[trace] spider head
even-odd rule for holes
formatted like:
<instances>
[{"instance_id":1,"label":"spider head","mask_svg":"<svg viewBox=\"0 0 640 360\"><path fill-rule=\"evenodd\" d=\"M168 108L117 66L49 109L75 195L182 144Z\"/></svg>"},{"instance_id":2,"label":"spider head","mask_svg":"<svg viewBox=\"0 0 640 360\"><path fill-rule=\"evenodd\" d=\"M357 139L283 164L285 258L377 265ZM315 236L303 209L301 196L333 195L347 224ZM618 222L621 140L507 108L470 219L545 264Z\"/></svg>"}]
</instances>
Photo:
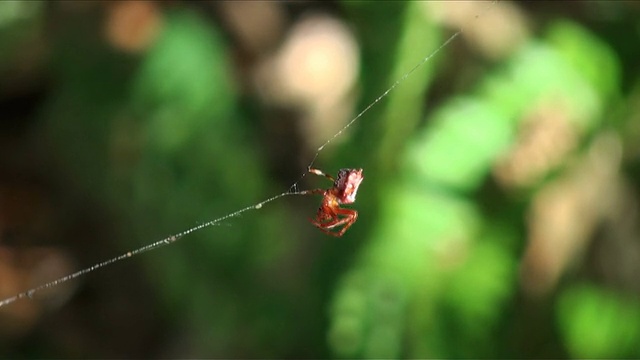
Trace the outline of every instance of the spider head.
<instances>
[{"instance_id":1,"label":"spider head","mask_svg":"<svg viewBox=\"0 0 640 360\"><path fill-rule=\"evenodd\" d=\"M347 204L355 202L357 191L359 186L363 179L362 169L340 169L334 184L334 188L339 201L342 204Z\"/></svg>"}]
</instances>

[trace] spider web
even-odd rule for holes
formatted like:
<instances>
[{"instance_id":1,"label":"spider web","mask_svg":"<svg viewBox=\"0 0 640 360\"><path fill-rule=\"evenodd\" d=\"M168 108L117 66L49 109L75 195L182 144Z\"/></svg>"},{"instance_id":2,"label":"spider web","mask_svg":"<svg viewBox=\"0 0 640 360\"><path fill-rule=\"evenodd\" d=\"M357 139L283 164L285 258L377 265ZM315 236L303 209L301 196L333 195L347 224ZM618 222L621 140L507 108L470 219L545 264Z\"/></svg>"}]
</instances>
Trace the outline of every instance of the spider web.
<instances>
[{"instance_id":1,"label":"spider web","mask_svg":"<svg viewBox=\"0 0 640 360\"><path fill-rule=\"evenodd\" d=\"M313 167L321 152L337 138L341 136L345 131L362 118L365 114L410 77L413 73L417 71L444 49L460 35L464 32L464 28L459 28L432 52L420 60L374 100L317 148L305 172L286 191L235 211L169 236L157 241L135 249L62 277L32 288L10 297L0 300L0 307L6 306L21 299L32 298L38 292L52 288L123 260L128 259L149 251L169 245L188 235L209 227L219 224L228 219L235 217L252 210L260 210L265 205L281 198L293 195L301 195L305 193L299 190L298 185L307 174L309 169ZM474 21L491 9L499 0L494 0L475 16Z\"/></svg>"}]
</instances>

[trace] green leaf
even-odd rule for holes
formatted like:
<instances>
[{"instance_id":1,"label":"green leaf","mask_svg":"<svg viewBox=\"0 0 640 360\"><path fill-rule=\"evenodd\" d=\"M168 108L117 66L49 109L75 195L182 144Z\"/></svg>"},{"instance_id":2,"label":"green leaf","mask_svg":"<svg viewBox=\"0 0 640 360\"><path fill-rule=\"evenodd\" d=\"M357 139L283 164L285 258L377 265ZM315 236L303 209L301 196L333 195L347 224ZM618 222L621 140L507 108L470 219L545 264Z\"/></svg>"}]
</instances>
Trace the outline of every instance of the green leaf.
<instances>
[{"instance_id":1,"label":"green leaf","mask_svg":"<svg viewBox=\"0 0 640 360\"><path fill-rule=\"evenodd\" d=\"M621 295L590 285L579 285L568 289L561 294L557 308L557 313L561 334L571 355L577 358L616 358L635 357L639 355L637 339L640 338L640 303L636 300L626 299Z\"/></svg>"}]
</instances>

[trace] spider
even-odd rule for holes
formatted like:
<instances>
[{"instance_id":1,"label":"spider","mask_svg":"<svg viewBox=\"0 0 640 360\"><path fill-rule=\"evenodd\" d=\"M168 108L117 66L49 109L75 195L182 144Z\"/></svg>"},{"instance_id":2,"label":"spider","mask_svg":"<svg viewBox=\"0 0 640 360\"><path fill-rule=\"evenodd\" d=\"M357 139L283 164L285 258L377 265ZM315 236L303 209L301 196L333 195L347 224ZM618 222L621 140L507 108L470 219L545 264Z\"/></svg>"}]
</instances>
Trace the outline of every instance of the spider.
<instances>
[{"instance_id":1,"label":"spider","mask_svg":"<svg viewBox=\"0 0 640 360\"><path fill-rule=\"evenodd\" d=\"M330 189L318 189L303 191L302 194L320 194L324 196L315 219L309 219L311 223L327 234L338 237L341 237L353 224L357 219L358 214L356 210L341 208L340 205L354 203L358 188L363 179L362 169L340 169L337 176L337 180L331 176L317 169L309 168L308 172L325 177L334 182ZM339 231L330 231L338 228L343 225Z\"/></svg>"}]
</instances>

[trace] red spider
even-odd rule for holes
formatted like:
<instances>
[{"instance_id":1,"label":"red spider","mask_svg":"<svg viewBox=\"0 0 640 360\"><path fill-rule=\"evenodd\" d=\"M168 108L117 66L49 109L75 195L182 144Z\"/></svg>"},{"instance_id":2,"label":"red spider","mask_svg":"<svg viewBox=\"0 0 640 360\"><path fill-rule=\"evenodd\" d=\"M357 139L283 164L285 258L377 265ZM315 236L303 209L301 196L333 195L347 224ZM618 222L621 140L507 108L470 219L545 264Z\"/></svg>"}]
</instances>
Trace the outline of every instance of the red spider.
<instances>
[{"instance_id":1,"label":"red spider","mask_svg":"<svg viewBox=\"0 0 640 360\"><path fill-rule=\"evenodd\" d=\"M322 189L308 190L301 193L304 194L320 194L324 196L315 219L310 219L311 223L327 234L338 237L342 236L347 230L357 219L358 214L356 210L341 208L340 204L349 204L355 202L355 200L358 188L363 179L362 173L363 169L343 169L339 170L336 180L331 176L317 169L310 168L308 171L314 174L324 176L334 182L330 189ZM344 225L338 232L330 231L337 228L342 225Z\"/></svg>"}]
</instances>

